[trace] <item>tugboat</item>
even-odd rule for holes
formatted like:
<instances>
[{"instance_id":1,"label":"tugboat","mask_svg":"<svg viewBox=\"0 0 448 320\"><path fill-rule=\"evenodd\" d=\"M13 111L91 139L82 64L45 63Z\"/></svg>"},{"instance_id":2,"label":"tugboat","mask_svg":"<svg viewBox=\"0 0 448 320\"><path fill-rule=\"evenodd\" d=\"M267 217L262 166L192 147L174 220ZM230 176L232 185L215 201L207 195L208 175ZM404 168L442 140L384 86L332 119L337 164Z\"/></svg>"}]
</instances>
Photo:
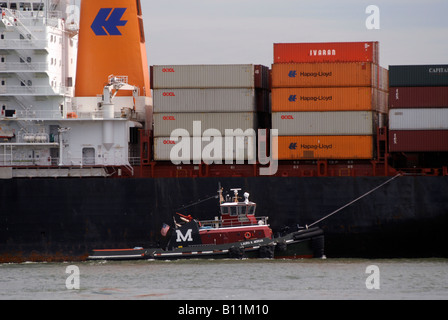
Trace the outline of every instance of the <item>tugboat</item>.
<instances>
[{"instance_id":1,"label":"tugboat","mask_svg":"<svg viewBox=\"0 0 448 320\"><path fill-rule=\"evenodd\" d=\"M289 259L324 258L324 237L323 230L317 227L313 228L301 228L297 226L294 231L286 228L275 236L268 223L268 217L255 217L256 203L249 201L249 193L244 193L244 201L240 202L238 194L241 189L231 189L234 193L233 197L223 197L223 189L219 187L218 194L220 205L220 217L213 220L199 221L188 215L176 214L179 221L174 216L174 226L172 227L166 224L162 225L161 234L169 239L165 248L146 248L95 250L87 259L92 260L133 260L148 259L163 260L201 258L211 259L224 258L238 259L247 258Z\"/></svg>"}]
</instances>

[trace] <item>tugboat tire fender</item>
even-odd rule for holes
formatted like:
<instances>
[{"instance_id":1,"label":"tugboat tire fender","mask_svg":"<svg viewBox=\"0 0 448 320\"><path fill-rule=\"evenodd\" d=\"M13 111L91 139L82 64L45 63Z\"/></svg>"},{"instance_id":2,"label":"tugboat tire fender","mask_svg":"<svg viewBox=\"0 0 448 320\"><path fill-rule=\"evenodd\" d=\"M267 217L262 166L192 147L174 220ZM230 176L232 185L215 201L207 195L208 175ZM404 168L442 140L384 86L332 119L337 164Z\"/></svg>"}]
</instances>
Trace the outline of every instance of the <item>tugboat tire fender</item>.
<instances>
[{"instance_id":1,"label":"tugboat tire fender","mask_svg":"<svg viewBox=\"0 0 448 320\"><path fill-rule=\"evenodd\" d=\"M230 258L238 259L242 259L244 256L244 252L245 254L244 248L240 247L232 246L234 247L229 248L229 254Z\"/></svg>"},{"instance_id":2,"label":"tugboat tire fender","mask_svg":"<svg viewBox=\"0 0 448 320\"><path fill-rule=\"evenodd\" d=\"M268 245L260 247L259 252L259 256L260 258L264 258L273 259L275 254L274 255L275 250L275 246L271 245Z\"/></svg>"},{"instance_id":3,"label":"tugboat tire fender","mask_svg":"<svg viewBox=\"0 0 448 320\"><path fill-rule=\"evenodd\" d=\"M280 241L282 242L278 242L276 246L277 250L280 250L278 251L282 252L287 250L287 245L286 241Z\"/></svg>"}]
</instances>

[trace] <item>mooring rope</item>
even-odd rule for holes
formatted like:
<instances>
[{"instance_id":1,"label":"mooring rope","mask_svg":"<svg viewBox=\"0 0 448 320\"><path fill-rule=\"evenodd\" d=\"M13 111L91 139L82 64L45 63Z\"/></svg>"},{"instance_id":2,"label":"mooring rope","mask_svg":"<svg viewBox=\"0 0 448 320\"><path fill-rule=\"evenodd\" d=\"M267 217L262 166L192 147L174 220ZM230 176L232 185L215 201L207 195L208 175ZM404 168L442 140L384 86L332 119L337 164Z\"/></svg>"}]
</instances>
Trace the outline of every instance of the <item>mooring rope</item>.
<instances>
[{"instance_id":1,"label":"mooring rope","mask_svg":"<svg viewBox=\"0 0 448 320\"><path fill-rule=\"evenodd\" d=\"M381 188L403 175L400 173L395 176L387 181L368 192L363 195L360 197L354 200L342 207L326 216L315 222L309 225L307 225L307 229L327 219L332 216L348 207L357 202Z\"/></svg>"}]
</instances>

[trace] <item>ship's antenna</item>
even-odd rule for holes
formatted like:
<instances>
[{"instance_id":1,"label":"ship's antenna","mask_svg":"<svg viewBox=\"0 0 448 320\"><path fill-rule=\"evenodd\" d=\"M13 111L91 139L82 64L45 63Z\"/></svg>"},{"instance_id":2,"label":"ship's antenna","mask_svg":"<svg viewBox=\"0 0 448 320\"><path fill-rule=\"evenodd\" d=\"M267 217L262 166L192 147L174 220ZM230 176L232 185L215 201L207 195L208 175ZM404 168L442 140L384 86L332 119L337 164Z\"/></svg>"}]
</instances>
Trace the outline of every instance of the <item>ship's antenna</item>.
<instances>
[{"instance_id":1,"label":"ship's antenna","mask_svg":"<svg viewBox=\"0 0 448 320\"><path fill-rule=\"evenodd\" d=\"M342 207L326 216L315 222L309 225L307 225L307 229L323 221L337 213L357 202L376 191L384 186L388 184L402 175L403 174L399 173L397 175L387 181L358 198L354 200Z\"/></svg>"},{"instance_id":2,"label":"ship's antenna","mask_svg":"<svg viewBox=\"0 0 448 320\"><path fill-rule=\"evenodd\" d=\"M237 188L233 189L230 190L233 191L234 191L234 202L237 203L238 201L238 191L240 191L243 189Z\"/></svg>"},{"instance_id":3,"label":"ship's antenna","mask_svg":"<svg viewBox=\"0 0 448 320\"><path fill-rule=\"evenodd\" d=\"M219 202L221 204L225 202L222 193L223 195L223 188L221 187L221 183L219 182L218 190Z\"/></svg>"}]
</instances>

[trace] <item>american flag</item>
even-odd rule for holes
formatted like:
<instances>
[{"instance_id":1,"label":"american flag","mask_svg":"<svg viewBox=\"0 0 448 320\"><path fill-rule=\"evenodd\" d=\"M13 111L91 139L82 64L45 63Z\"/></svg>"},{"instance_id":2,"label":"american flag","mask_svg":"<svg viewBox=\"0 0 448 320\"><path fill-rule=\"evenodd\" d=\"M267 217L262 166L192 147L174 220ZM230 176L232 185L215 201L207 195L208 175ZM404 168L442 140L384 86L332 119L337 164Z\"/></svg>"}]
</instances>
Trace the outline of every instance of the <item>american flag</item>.
<instances>
[{"instance_id":1,"label":"american flag","mask_svg":"<svg viewBox=\"0 0 448 320\"><path fill-rule=\"evenodd\" d=\"M161 230L162 237L163 236L165 237L167 234L170 228L170 226L166 224L163 224L163 226Z\"/></svg>"}]
</instances>

